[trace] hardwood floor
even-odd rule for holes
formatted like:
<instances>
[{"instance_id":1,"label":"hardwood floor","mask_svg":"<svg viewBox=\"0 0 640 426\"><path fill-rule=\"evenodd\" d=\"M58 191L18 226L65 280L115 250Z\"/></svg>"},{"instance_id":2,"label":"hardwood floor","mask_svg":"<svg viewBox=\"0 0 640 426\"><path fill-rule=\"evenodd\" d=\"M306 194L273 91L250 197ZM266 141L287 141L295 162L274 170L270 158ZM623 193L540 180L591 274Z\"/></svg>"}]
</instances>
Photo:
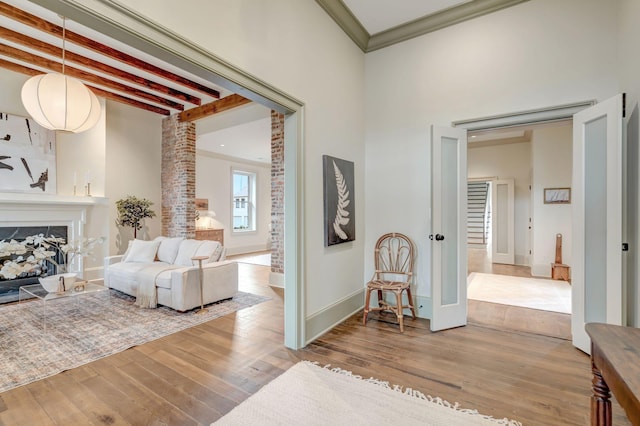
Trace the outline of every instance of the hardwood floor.
<instances>
[{"instance_id":1,"label":"hardwood floor","mask_svg":"<svg viewBox=\"0 0 640 426\"><path fill-rule=\"evenodd\" d=\"M401 335L391 315L372 313L365 327L361 322L361 312L353 316L303 349L294 352L283 347L283 291L267 286L269 267L240 264L241 290L269 296L271 300L235 313L34 383L0 394L0 425L209 425L301 359L335 365L366 377L373 377L416 389L489 415L514 418L526 425L588 425L591 373L589 358L562 339L475 323L461 328L435 333L429 332L429 320L405 318L405 332ZM619 425L630 424L614 401L614 424ZM547 313L539 311L540 318L545 318Z\"/></svg>"}]
</instances>

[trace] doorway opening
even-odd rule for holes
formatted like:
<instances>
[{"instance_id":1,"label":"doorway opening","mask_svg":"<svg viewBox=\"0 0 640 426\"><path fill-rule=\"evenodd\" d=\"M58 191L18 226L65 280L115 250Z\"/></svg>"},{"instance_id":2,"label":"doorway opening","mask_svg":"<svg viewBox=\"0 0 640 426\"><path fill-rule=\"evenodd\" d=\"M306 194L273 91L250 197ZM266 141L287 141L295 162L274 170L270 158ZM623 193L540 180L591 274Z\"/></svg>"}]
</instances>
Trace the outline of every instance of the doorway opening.
<instances>
[{"instance_id":1,"label":"doorway opening","mask_svg":"<svg viewBox=\"0 0 640 426\"><path fill-rule=\"evenodd\" d=\"M542 124L538 123L504 128L468 132L468 287L469 321L487 323L498 327L523 330L570 340L571 289L570 282L551 279L556 250L556 235L562 234L564 245L560 250L566 264L571 262L571 205L548 205L544 203L544 188L571 186L572 172L572 121L567 120ZM542 312L551 319L547 321L531 321Z\"/></svg>"}]
</instances>

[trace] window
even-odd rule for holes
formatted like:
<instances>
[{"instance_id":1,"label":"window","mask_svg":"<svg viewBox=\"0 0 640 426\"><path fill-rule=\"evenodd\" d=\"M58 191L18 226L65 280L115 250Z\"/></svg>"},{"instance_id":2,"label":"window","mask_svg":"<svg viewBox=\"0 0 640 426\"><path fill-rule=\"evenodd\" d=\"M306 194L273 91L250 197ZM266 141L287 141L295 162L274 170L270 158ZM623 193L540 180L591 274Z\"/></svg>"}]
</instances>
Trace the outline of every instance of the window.
<instances>
[{"instance_id":1,"label":"window","mask_svg":"<svg viewBox=\"0 0 640 426\"><path fill-rule=\"evenodd\" d=\"M255 194L256 180L256 173L237 170L232 170L232 202L233 232L256 231L255 218L255 214L256 198Z\"/></svg>"}]
</instances>

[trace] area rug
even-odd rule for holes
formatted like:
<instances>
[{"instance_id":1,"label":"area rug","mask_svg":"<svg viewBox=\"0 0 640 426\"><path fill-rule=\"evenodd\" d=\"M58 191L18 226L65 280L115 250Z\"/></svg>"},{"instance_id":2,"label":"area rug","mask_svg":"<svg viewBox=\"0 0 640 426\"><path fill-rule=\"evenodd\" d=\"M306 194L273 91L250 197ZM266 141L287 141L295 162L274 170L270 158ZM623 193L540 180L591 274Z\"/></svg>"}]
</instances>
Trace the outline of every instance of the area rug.
<instances>
[{"instance_id":1,"label":"area rug","mask_svg":"<svg viewBox=\"0 0 640 426\"><path fill-rule=\"evenodd\" d=\"M112 289L109 298L106 292L98 296L86 296L79 300L73 297L47 302L47 327L44 333L42 322L42 303L36 300L0 307L0 392L35 381L168 335L266 301L268 297L241 292L231 299L206 306L209 312L196 315L195 310L181 313L166 307L154 309L142 309L132 305L135 299Z\"/></svg>"},{"instance_id":2,"label":"area rug","mask_svg":"<svg viewBox=\"0 0 640 426\"><path fill-rule=\"evenodd\" d=\"M212 425L218 426L233 425L303 425L307 426L344 425L350 426L396 424L405 426L416 425L424 426L487 425L521 425L519 422L507 419L496 419L480 414L475 410L463 409L458 406L409 388L405 389L374 379L366 379L339 368L321 367L311 362L303 361L294 366L265 386Z\"/></svg>"},{"instance_id":3,"label":"area rug","mask_svg":"<svg viewBox=\"0 0 640 426\"><path fill-rule=\"evenodd\" d=\"M564 281L490 274L473 272L468 276L468 299L529 308L571 314L571 285Z\"/></svg>"}]
</instances>

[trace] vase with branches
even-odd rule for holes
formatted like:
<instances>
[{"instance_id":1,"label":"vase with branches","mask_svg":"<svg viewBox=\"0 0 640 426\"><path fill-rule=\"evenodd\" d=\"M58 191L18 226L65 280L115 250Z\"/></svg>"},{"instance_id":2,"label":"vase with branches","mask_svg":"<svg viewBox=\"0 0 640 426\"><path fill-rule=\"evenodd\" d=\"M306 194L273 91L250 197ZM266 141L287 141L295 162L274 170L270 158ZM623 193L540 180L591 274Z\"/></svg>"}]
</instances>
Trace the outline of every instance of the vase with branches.
<instances>
[{"instance_id":1,"label":"vase with branches","mask_svg":"<svg viewBox=\"0 0 640 426\"><path fill-rule=\"evenodd\" d=\"M137 238L137 231L142 229L142 221L146 218L152 218L156 216L156 213L150 208L154 203L147 199L141 199L130 195L123 199L116 201L116 205L118 213L118 217L116 221L119 226L128 227L132 227L134 230L134 238Z\"/></svg>"}]
</instances>

